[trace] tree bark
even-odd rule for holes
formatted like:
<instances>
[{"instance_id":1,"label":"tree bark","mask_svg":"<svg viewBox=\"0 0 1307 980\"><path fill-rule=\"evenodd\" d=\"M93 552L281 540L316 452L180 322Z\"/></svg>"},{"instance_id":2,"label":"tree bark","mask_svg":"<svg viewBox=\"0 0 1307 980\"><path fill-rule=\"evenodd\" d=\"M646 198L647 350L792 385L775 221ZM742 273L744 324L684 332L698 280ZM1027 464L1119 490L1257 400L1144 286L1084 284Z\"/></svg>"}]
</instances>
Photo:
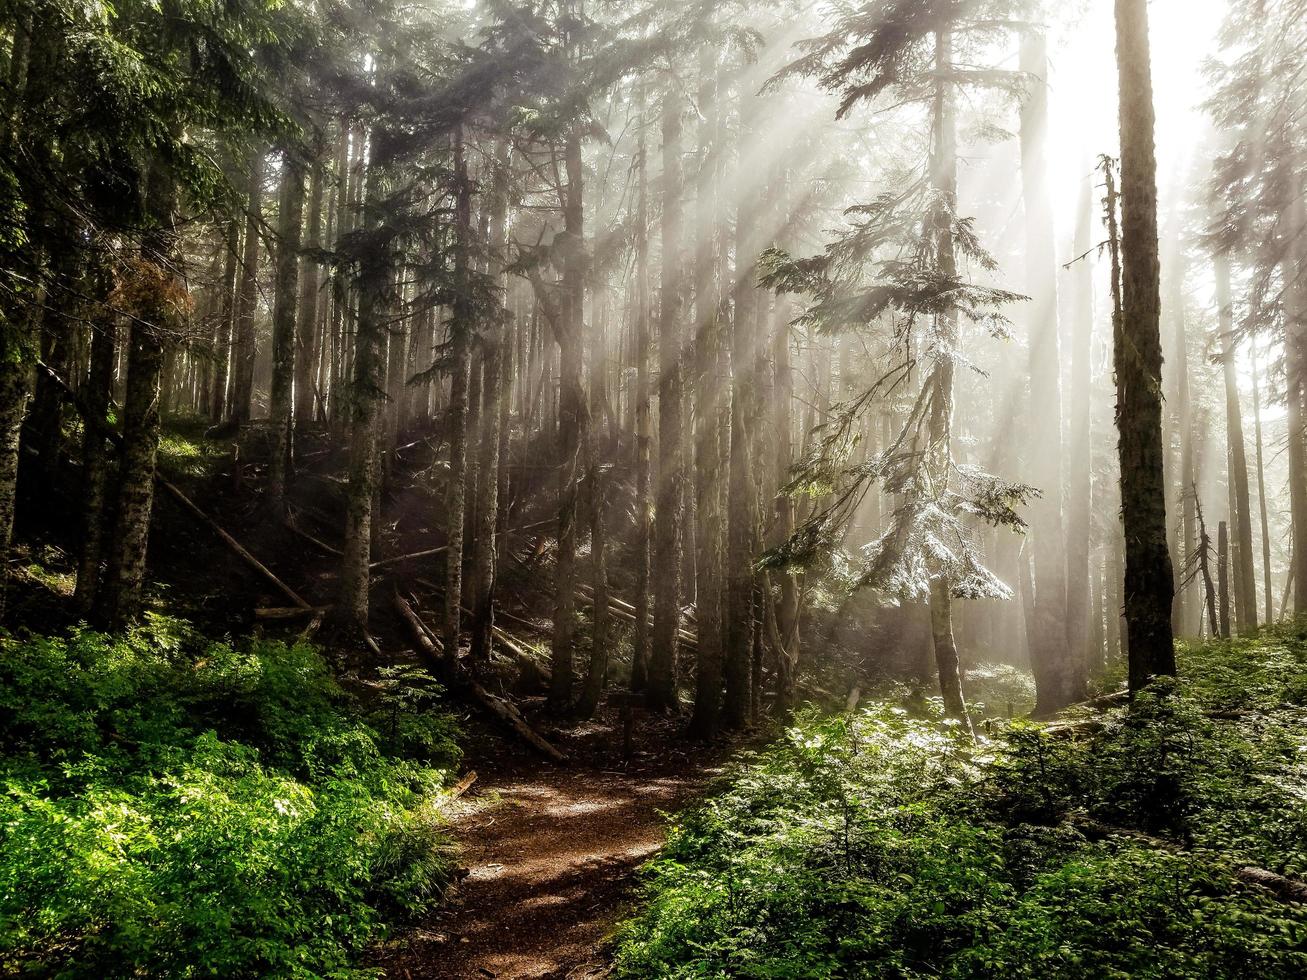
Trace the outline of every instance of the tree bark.
<instances>
[{"instance_id":1,"label":"tree bark","mask_svg":"<svg viewBox=\"0 0 1307 980\"><path fill-rule=\"evenodd\" d=\"M1123 519L1126 539L1125 606L1129 637L1129 679L1131 692L1141 689L1154 676L1175 674L1175 658L1170 617L1174 591L1173 573L1167 543L1161 428L1160 280L1158 254L1156 167L1152 83L1146 0L1115 0L1119 85L1122 194L1122 318L1114 343Z\"/></svg>"}]
</instances>

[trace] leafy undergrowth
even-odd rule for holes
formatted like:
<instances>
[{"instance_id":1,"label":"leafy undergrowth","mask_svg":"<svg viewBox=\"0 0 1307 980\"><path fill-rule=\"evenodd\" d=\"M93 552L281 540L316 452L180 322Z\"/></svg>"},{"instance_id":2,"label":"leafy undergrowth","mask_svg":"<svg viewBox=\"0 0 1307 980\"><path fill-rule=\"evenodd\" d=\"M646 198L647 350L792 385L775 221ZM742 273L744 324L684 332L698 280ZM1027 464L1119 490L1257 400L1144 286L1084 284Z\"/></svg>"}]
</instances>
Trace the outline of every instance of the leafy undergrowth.
<instances>
[{"instance_id":1,"label":"leafy undergrowth","mask_svg":"<svg viewBox=\"0 0 1307 980\"><path fill-rule=\"evenodd\" d=\"M78 631L67 637L0 641L0 921L0 975L61 977L352 976L362 947L381 936L383 923L421 912L439 900L452 866L439 809L446 774L457 760L453 724L429 703L437 692L427 677L390 673L366 706L341 688L315 649L257 640L244 649L202 641L174 622L156 619L125 639Z\"/></svg>"},{"instance_id":2,"label":"leafy undergrowth","mask_svg":"<svg viewBox=\"0 0 1307 980\"><path fill-rule=\"evenodd\" d=\"M1296 978L1307 976L1307 910L1235 879L1236 869L1250 864L1298 879L1307 874L1307 641L1302 628L1282 628L1255 639L1182 651L1183 681L1160 683L1136 702L1068 734L1024 722L992 722L974 746L946 723L880 701L849 717L800 719L780 744L745 762L715 796L680 816L664 853L649 870L645 909L619 936L616 972L623 977L872 978Z\"/></svg>"}]
</instances>

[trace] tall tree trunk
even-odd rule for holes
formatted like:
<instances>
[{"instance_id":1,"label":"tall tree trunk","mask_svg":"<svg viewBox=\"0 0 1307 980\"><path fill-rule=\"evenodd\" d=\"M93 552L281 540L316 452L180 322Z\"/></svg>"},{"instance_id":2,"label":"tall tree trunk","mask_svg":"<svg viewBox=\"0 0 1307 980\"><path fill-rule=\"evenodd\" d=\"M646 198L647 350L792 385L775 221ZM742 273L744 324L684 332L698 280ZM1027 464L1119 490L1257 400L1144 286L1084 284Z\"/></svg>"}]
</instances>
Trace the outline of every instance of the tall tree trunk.
<instances>
[{"instance_id":1,"label":"tall tree trunk","mask_svg":"<svg viewBox=\"0 0 1307 980\"><path fill-rule=\"evenodd\" d=\"M86 424L83 430L82 453L82 535L74 599L74 605L79 615L87 619L94 610L99 588L106 518L106 487L110 461L109 450L103 435L95 424ZM93 318L89 369L84 391L87 410L96 421L107 423L112 389L118 327L115 316L102 307ZM105 272L104 281L96 291L98 296L107 296L109 276Z\"/></svg>"},{"instance_id":2,"label":"tall tree trunk","mask_svg":"<svg viewBox=\"0 0 1307 980\"><path fill-rule=\"evenodd\" d=\"M1091 563L1090 552L1094 495L1092 465L1094 432L1092 426L1093 334L1094 312L1092 250L1092 181L1086 177L1080 199L1073 252L1080 258L1073 271L1073 295L1074 313L1071 350L1071 376L1067 409L1071 414L1068 428L1067 561L1067 640L1070 656L1082 658L1085 672L1098 670L1102 664L1101 628L1091 627L1095 613L1090 609L1091 599L1101 605L1101 588L1091 588ZM1098 623L1101 627L1101 607L1098 611Z\"/></svg>"},{"instance_id":3,"label":"tall tree trunk","mask_svg":"<svg viewBox=\"0 0 1307 980\"><path fill-rule=\"evenodd\" d=\"M930 217L937 267L944 276L955 276L957 269L952 224L957 202L956 112L951 85L953 47L951 34L941 31L936 34L935 75L932 110L933 136L931 179L939 204ZM937 315L940 351L927 383L933 387L930 402L928 465L931 472L931 483L942 495L947 489L953 465L954 361L958 338L957 312L950 308ZM972 727L963 693L961 674L952 625L952 581L939 571L931 579L930 600L931 633L945 714L962 722L968 730Z\"/></svg>"},{"instance_id":4,"label":"tall tree trunk","mask_svg":"<svg viewBox=\"0 0 1307 980\"><path fill-rule=\"evenodd\" d=\"M1253 632L1257 626L1257 607L1248 474L1236 369L1236 348L1233 334L1234 324L1228 256L1222 253L1214 257L1226 408L1228 460L1230 488L1235 504L1232 515L1234 526L1235 585L1236 615L1240 632Z\"/></svg>"},{"instance_id":5,"label":"tall tree trunk","mask_svg":"<svg viewBox=\"0 0 1307 980\"><path fill-rule=\"evenodd\" d=\"M774 323L773 348L775 386L774 390L773 423L777 454L776 463L776 483L779 488L787 483L793 458L792 420L794 385L790 354L790 312L782 297L778 297L778 308ZM778 575L780 592L775 611L778 646L777 708L783 715L793 707L799 651L799 590L795 573L783 569ZM772 541L779 544L789 539L795 530L795 505L792 496L778 490L774 498L775 522Z\"/></svg>"},{"instance_id":6,"label":"tall tree trunk","mask_svg":"<svg viewBox=\"0 0 1307 980\"><path fill-rule=\"evenodd\" d=\"M1274 608L1274 591L1272 579L1270 533L1266 489L1261 408L1260 383L1257 360L1256 341L1255 336L1250 342L1250 355L1252 378L1255 441L1263 571L1265 587L1265 623L1270 624L1275 621Z\"/></svg>"},{"instance_id":7,"label":"tall tree trunk","mask_svg":"<svg viewBox=\"0 0 1307 980\"><path fill-rule=\"evenodd\" d=\"M449 434L449 479L444 511L447 531L445 586L441 632L446 656L453 658L458 656L461 620L464 515L466 486L466 426L470 349L475 326L470 291L471 205L472 189L466 161L463 129L460 124L455 134L453 148L456 204L455 209L454 297L450 329L450 400L446 417Z\"/></svg>"},{"instance_id":8,"label":"tall tree trunk","mask_svg":"<svg viewBox=\"0 0 1307 980\"><path fill-rule=\"evenodd\" d=\"M1176 267L1171 275L1172 293L1170 302L1175 329L1174 342L1177 403L1175 412L1179 431L1179 474L1171 482L1179 482L1181 515L1179 526L1179 547L1172 557L1173 570L1183 568L1195 544L1195 501L1191 489L1196 483L1193 416L1188 361L1187 318L1185 306L1185 254L1183 248L1175 248L1174 260ZM1172 606L1173 633L1181 635L1192 628L1195 619L1181 589L1177 589Z\"/></svg>"},{"instance_id":9,"label":"tall tree trunk","mask_svg":"<svg viewBox=\"0 0 1307 980\"><path fill-rule=\"evenodd\" d=\"M1020 65L1030 87L1021 106L1021 169L1026 221L1026 260L1028 288L1032 298L1029 366L1031 479L1043 494L1029 506L1032 546L1035 628L1030 647L1037 695L1036 715L1049 715L1085 697L1084 657L1067 643L1066 537L1062 517L1062 427L1056 249L1047 182L1046 144L1048 123L1047 92L1048 61L1042 29L1030 28L1021 33Z\"/></svg>"},{"instance_id":10,"label":"tall tree trunk","mask_svg":"<svg viewBox=\"0 0 1307 980\"><path fill-rule=\"evenodd\" d=\"M222 284L213 355L215 359L210 398L210 418L215 423L221 422L227 415L228 392L231 379L235 322L237 273L240 262L240 224L234 217L225 224L223 241L224 259Z\"/></svg>"},{"instance_id":11,"label":"tall tree trunk","mask_svg":"<svg viewBox=\"0 0 1307 980\"><path fill-rule=\"evenodd\" d=\"M669 75L662 116L663 204L661 223L662 253L661 308L659 318L659 399L658 466L654 552L654 617L648 683L648 703L656 711L671 711L677 707L677 635L680 623L681 566L684 484L682 461L683 359L684 266L682 234L682 101L675 78Z\"/></svg>"},{"instance_id":12,"label":"tall tree trunk","mask_svg":"<svg viewBox=\"0 0 1307 980\"><path fill-rule=\"evenodd\" d=\"M21 431L33 386L33 368L39 333L39 299L27 307L20 304L7 305L4 315L8 321L0 332L0 562L7 562L13 531Z\"/></svg>"},{"instance_id":13,"label":"tall tree trunk","mask_svg":"<svg viewBox=\"0 0 1307 980\"><path fill-rule=\"evenodd\" d=\"M609 605L607 562L606 489L601 466L601 429L598 423L607 395L605 370L607 358L606 324L601 318L596 325L593 363L591 375L590 420L586 435L593 600L591 647L584 684L577 712L582 719L592 717L597 709L605 686L609 655Z\"/></svg>"},{"instance_id":14,"label":"tall tree trunk","mask_svg":"<svg viewBox=\"0 0 1307 980\"><path fill-rule=\"evenodd\" d=\"M314 159L311 169L308 218L304 246L307 253L302 259L299 275L300 287L297 315L295 362L295 399L294 416L297 427L307 424L314 419L315 390L314 379L315 368L319 360L319 345L318 326L320 318L319 294L321 287L320 263L316 253L321 249L324 193L326 180L321 159Z\"/></svg>"},{"instance_id":15,"label":"tall tree trunk","mask_svg":"<svg viewBox=\"0 0 1307 980\"><path fill-rule=\"evenodd\" d=\"M373 505L377 479L377 420L382 380L382 350L389 313L388 302L393 256L384 232L359 249L355 257L358 306L351 377L342 402L349 428L348 437L349 454L343 553L341 562L339 619L349 631L365 632L368 626L371 546L373 535ZM387 196L386 170L375 162L367 171L367 205L364 209L364 231L370 239L377 230L376 208Z\"/></svg>"},{"instance_id":16,"label":"tall tree trunk","mask_svg":"<svg viewBox=\"0 0 1307 980\"><path fill-rule=\"evenodd\" d=\"M581 455L586 426L586 409L582 376L582 344L585 284L583 174L580 132L573 127L568 134L563 152L567 184L564 190L564 223L566 242L557 338L559 349L558 461L558 550L555 589L554 625L551 664L552 680L549 698L550 709L557 713L571 709L575 670L574 660L577 517Z\"/></svg>"},{"instance_id":17,"label":"tall tree trunk","mask_svg":"<svg viewBox=\"0 0 1307 980\"><path fill-rule=\"evenodd\" d=\"M1286 239L1290 243L1283 266L1286 289L1286 331L1285 344L1289 482L1292 522L1292 540L1291 555L1295 614L1307 614L1307 203L1302 189L1292 197Z\"/></svg>"},{"instance_id":18,"label":"tall tree trunk","mask_svg":"<svg viewBox=\"0 0 1307 980\"><path fill-rule=\"evenodd\" d=\"M716 257L717 202L716 162L719 151L717 125L720 112L717 89L716 48L704 43L699 54L699 147L696 183L696 232L694 306L695 325L694 364L697 416L694 420L696 542L696 598L697 632L695 704L689 730L694 737L711 738L719 729L723 678L722 619L722 550L723 532L720 506L720 418L723 408L722 384L718 372L721 361L720 285Z\"/></svg>"},{"instance_id":19,"label":"tall tree trunk","mask_svg":"<svg viewBox=\"0 0 1307 980\"><path fill-rule=\"evenodd\" d=\"M304 173L302 163L287 151L283 156L282 181L279 205L277 250L275 255L274 294L272 321L272 376L270 400L270 417L272 432L269 471L269 496L273 507L285 511L288 459L291 451L296 332L296 306L299 290L298 276L304 190L303 183Z\"/></svg>"},{"instance_id":20,"label":"tall tree trunk","mask_svg":"<svg viewBox=\"0 0 1307 980\"><path fill-rule=\"evenodd\" d=\"M1161 429L1160 279L1158 257L1156 167L1154 140L1154 113L1146 0L1115 0L1119 84L1122 193L1122 317L1114 344L1123 520L1126 541L1125 606L1129 635L1129 680L1131 692L1139 690L1154 676L1175 674L1175 658L1170 617L1175 583L1167 545Z\"/></svg>"},{"instance_id":21,"label":"tall tree trunk","mask_svg":"<svg viewBox=\"0 0 1307 980\"><path fill-rule=\"evenodd\" d=\"M1219 636L1224 639L1230 638L1231 632L1229 572L1230 567L1229 556L1228 527L1224 520L1218 523L1218 539L1217 562L1218 566Z\"/></svg>"},{"instance_id":22,"label":"tall tree trunk","mask_svg":"<svg viewBox=\"0 0 1307 980\"><path fill-rule=\"evenodd\" d=\"M116 632L125 628L140 615L152 505L156 458L159 439L159 397L164 348L153 324L138 318L130 326L126 390L123 408L123 446L117 491L115 520L104 584L100 592L101 612L97 618L106 629Z\"/></svg>"},{"instance_id":23,"label":"tall tree trunk","mask_svg":"<svg viewBox=\"0 0 1307 980\"><path fill-rule=\"evenodd\" d=\"M237 298L234 347L231 366L232 380L228 414L232 421L243 423L250 421L253 392L256 349L255 320L257 293L264 158L261 150L255 150L249 160L249 182L243 252Z\"/></svg>"},{"instance_id":24,"label":"tall tree trunk","mask_svg":"<svg viewBox=\"0 0 1307 980\"><path fill-rule=\"evenodd\" d=\"M505 401L505 377L510 369L506 347L506 330L495 326L485 337L483 426L481 433L479 473L482 477L477 526L474 536L471 642L471 656L477 659L488 658L491 648L496 567L497 562L496 531L499 510L499 473L501 442L507 435L502 428L502 406ZM502 254L506 246L505 237L508 197L509 164L507 145L502 142L497 147L493 164L491 214L488 247L489 273L496 287L502 286Z\"/></svg>"},{"instance_id":25,"label":"tall tree trunk","mask_svg":"<svg viewBox=\"0 0 1307 980\"><path fill-rule=\"evenodd\" d=\"M131 323L122 427L123 438L114 529L98 619L113 632L124 629L140 615L154 493L156 455L160 437L160 384L165 352L163 340L171 319L179 318L177 295L185 289L171 270L180 265L175 229L175 188L171 176L156 164L148 177L147 200L154 226L143 242L142 259L135 273L144 278L141 291L150 293L149 309L139 310Z\"/></svg>"},{"instance_id":26,"label":"tall tree trunk","mask_svg":"<svg viewBox=\"0 0 1307 980\"><path fill-rule=\"evenodd\" d=\"M650 649L649 619L650 609L650 561L652 522L650 483L652 442L650 373L649 354L651 346L649 287L649 231L646 122L645 117L646 93L642 83L639 94L641 117L636 160L637 180L637 208L635 236L635 301L636 335L635 339L636 377L635 412L635 452L636 514L634 624L632 658L631 689L637 692L643 691L647 684Z\"/></svg>"},{"instance_id":27,"label":"tall tree trunk","mask_svg":"<svg viewBox=\"0 0 1307 980\"><path fill-rule=\"evenodd\" d=\"M754 629L756 503L753 473L756 368L760 301L757 284L757 257L760 252L758 221L762 193L742 193L737 201L734 294L734 315L730 324L731 385L727 512L726 597L724 612L725 725L736 732L748 726L750 718L752 643ZM738 170L746 167L746 145L758 128L758 96L749 92L741 92Z\"/></svg>"}]
</instances>

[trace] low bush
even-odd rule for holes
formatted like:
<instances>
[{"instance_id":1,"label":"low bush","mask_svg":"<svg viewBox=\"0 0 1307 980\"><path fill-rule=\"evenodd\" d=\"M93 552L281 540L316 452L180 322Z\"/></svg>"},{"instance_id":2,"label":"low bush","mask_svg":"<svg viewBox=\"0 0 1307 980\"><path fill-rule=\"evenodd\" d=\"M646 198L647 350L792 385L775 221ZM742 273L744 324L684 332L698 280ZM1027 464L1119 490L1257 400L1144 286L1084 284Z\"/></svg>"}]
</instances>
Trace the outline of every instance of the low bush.
<instances>
[{"instance_id":1,"label":"low bush","mask_svg":"<svg viewBox=\"0 0 1307 980\"><path fill-rule=\"evenodd\" d=\"M851 717L802 716L780 743L743 763L716 793L676 819L668 846L648 871L645 908L618 938L618 976L648 978L1211 978L1307 976L1307 911L1237 880L1236 869L1249 863L1289 876L1303 875L1307 828L1306 639L1298 629L1278 629L1256 639L1185 650L1180 683L1161 682L1129 708L1090 722L1072 737L1026 722L990 722L976 743L936 715L873 702Z\"/></svg>"},{"instance_id":2,"label":"low bush","mask_svg":"<svg viewBox=\"0 0 1307 980\"><path fill-rule=\"evenodd\" d=\"M447 880L450 858L440 831L439 790L458 756L451 722L427 704L419 714L407 704L419 679L364 705L337 685L322 657L313 648L257 640L244 648L201 641L173 623L157 619L123 639L90 632L0 642L0 903L0 974L21 976L286 977L353 977L360 950L381 934L385 920L420 911L438 899Z\"/></svg>"}]
</instances>

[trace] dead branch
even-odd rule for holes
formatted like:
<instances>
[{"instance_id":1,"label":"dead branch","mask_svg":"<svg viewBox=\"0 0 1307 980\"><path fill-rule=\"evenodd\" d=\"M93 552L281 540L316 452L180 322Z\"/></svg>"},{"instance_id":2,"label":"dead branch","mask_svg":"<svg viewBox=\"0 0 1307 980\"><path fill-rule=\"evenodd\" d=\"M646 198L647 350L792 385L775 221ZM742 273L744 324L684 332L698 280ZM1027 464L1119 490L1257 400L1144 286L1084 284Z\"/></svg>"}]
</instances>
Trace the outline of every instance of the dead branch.
<instances>
[{"instance_id":1,"label":"dead branch","mask_svg":"<svg viewBox=\"0 0 1307 980\"><path fill-rule=\"evenodd\" d=\"M444 656L439 643L407 601L396 590L393 595L394 605L423 653L430 659L435 667L447 675L452 683L468 692L489 711L503 722L516 734L538 751L559 764L568 762L565 755L530 727L514 704L492 694L481 685L452 657Z\"/></svg>"}]
</instances>

